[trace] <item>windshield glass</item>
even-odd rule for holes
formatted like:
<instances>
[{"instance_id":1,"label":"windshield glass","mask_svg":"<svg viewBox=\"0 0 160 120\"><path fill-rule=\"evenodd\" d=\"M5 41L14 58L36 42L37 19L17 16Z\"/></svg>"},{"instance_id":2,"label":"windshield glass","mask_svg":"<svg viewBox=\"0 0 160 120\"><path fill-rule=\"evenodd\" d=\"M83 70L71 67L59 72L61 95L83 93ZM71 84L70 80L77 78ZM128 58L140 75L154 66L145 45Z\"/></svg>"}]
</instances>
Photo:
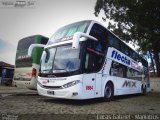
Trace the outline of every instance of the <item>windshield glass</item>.
<instances>
[{"instance_id":1,"label":"windshield glass","mask_svg":"<svg viewBox=\"0 0 160 120\"><path fill-rule=\"evenodd\" d=\"M27 50L19 51L16 53L16 58L15 65L17 68L20 67L31 67L32 65L32 58L27 55L28 50L26 49Z\"/></svg>"},{"instance_id":2,"label":"windshield glass","mask_svg":"<svg viewBox=\"0 0 160 120\"><path fill-rule=\"evenodd\" d=\"M22 39L18 42L17 51L19 50L20 51L26 49L28 49L30 45L36 43L36 36L30 36L32 37L27 37L23 39Z\"/></svg>"},{"instance_id":3,"label":"windshield glass","mask_svg":"<svg viewBox=\"0 0 160 120\"><path fill-rule=\"evenodd\" d=\"M89 25L90 21L81 21L83 22L79 22L68 25L61 28L59 30L55 32L53 36L52 36L47 44L51 44L63 41L62 38L64 38L68 37L73 36L75 32L81 32L85 33Z\"/></svg>"},{"instance_id":4,"label":"windshield glass","mask_svg":"<svg viewBox=\"0 0 160 120\"><path fill-rule=\"evenodd\" d=\"M36 36L30 36L32 37L27 37L22 39L18 42L16 56L15 64L17 68L20 67L31 67L32 66L32 62L33 62L31 57L28 56L28 49L30 45L36 43Z\"/></svg>"},{"instance_id":5,"label":"windshield glass","mask_svg":"<svg viewBox=\"0 0 160 120\"><path fill-rule=\"evenodd\" d=\"M66 46L62 46L51 48L49 48L44 51L42 55L41 69L41 73L55 73L70 72L78 70L80 67L79 49L72 49L72 46L70 45L64 45Z\"/></svg>"}]
</instances>

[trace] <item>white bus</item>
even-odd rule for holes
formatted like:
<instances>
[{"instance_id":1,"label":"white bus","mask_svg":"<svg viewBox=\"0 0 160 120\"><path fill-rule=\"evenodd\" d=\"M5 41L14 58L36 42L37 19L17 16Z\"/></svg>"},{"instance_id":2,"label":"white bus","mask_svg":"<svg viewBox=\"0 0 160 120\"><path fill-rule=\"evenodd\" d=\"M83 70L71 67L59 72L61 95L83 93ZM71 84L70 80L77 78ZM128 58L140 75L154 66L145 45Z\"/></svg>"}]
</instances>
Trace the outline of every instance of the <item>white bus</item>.
<instances>
[{"instance_id":1,"label":"white bus","mask_svg":"<svg viewBox=\"0 0 160 120\"><path fill-rule=\"evenodd\" d=\"M102 97L107 101L112 100L113 96L139 93L146 93L149 83L148 62L140 56L127 45L123 42L115 35L107 29L97 22L92 20L86 20L67 25L63 27L56 31L47 44L44 49L41 59L40 70L38 78L37 88L39 95L57 98L74 99L86 99ZM32 48L41 46L42 45L35 44L30 46L28 54L29 56L32 52Z\"/></svg>"},{"instance_id":2,"label":"white bus","mask_svg":"<svg viewBox=\"0 0 160 120\"><path fill-rule=\"evenodd\" d=\"M43 48L36 48L32 51L32 55L30 56L28 56L28 50L30 45L33 44L41 44L46 45L47 41L48 43L48 38L41 35L32 35L34 36L29 36L24 38L20 40L19 41L17 47L15 63L15 69L14 73L13 86L24 88L33 89L37 89L37 79L39 68L40 61L43 50Z\"/></svg>"}]
</instances>

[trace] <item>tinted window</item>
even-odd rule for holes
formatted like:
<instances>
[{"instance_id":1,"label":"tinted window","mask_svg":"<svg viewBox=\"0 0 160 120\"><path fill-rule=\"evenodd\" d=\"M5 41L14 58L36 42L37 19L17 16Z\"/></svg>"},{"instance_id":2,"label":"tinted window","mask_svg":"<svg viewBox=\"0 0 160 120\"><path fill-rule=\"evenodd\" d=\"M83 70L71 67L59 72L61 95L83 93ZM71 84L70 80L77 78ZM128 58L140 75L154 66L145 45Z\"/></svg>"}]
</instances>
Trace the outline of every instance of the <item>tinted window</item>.
<instances>
[{"instance_id":1,"label":"tinted window","mask_svg":"<svg viewBox=\"0 0 160 120\"><path fill-rule=\"evenodd\" d=\"M113 76L115 76L125 78L136 80L142 80L142 71L138 71L131 68L123 65L117 62L113 61L111 65L110 71L110 75Z\"/></svg>"},{"instance_id":2,"label":"tinted window","mask_svg":"<svg viewBox=\"0 0 160 120\"><path fill-rule=\"evenodd\" d=\"M41 37L41 44L42 44L46 45L48 41L48 38L44 37Z\"/></svg>"},{"instance_id":3,"label":"tinted window","mask_svg":"<svg viewBox=\"0 0 160 120\"><path fill-rule=\"evenodd\" d=\"M114 62L113 60L110 71L110 75L120 77L126 77L126 66L123 65L117 62Z\"/></svg>"},{"instance_id":4,"label":"tinted window","mask_svg":"<svg viewBox=\"0 0 160 120\"><path fill-rule=\"evenodd\" d=\"M28 37L23 39L19 41L17 48L17 50L28 49L30 45L36 42L36 36L30 36L32 37Z\"/></svg>"},{"instance_id":5,"label":"tinted window","mask_svg":"<svg viewBox=\"0 0 160 120\"><path fill-rule=\"evenodd\" d=\"M113 47L119 50L120 50L120 40L110 33L109 36L109 46Z\"/></svg>"},{"instance_id":6,"label":"tinted window","mask_svg":"<svg viewBox=\"0 0 160 120\"><path fill-rule=\"evenodd\" d=\"M138 71L131 68L127 67L127 78L130 79L138 80L142 80L142 71Z\"/></svg>"},{"instance_id":7,"label":"tinted window","mask_svg":"<svg viewBox=\"0 0 160 120\"><path fill-rule=\"evenodd\" d=\"M121 45L121 50L125 55L129 56L130 55L130 51L129 48L125 43L121 42L120 47Z\"/></svg>"},{"instance_id":8,"label":"tinted window","mask_svg":"<svg viewBox=\"0 0 160 120\"><path fill-rule=\"evenodd\" d=\"M20 67L31 67L32 65L32 58L30 57L28 58L20 59L16 59L16 63L15 64L17 68Z\"/></svg>"},{"instance_id":9,"label":"tinted window","mask_svg":"<svg viewBox=\"0 0 160 120\"><path fill-rule=\"evenodd\" d=\"M87 72L96 72L100 70L101 69L104 62L104 56L103 52L99 49L97 49L97 46L99 46L99 43L91 40L89 40L85 43L87 43L86 46L86 51L84 57L84 66L83 64L84 68L84 71Z\"/></svg>"},{"instance_id":10,"label":"tinted window","mask_svg":"<svg viewBox=\"0 0 160 120\"><path fill-rule=\"evenodd\" d=\"M105 51L107 47L108 39L107 41L108 37L108 31L102 26L98 24L94 24L91 30L90 35L98 39L98 41L102 46L102 51Z\"/></svg>"}]
</instances>

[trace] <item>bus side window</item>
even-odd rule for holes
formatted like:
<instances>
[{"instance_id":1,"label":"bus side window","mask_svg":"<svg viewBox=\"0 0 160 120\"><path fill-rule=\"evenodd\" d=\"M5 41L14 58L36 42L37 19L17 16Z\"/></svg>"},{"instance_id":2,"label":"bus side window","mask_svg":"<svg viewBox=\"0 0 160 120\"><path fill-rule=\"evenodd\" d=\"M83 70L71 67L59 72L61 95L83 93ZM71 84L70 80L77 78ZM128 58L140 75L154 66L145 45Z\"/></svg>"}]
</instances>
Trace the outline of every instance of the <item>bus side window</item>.
<instances>
[{"instance_id":1,"label":"bus side window","mask_svg":"<svg viewBox=\"0 0 160 120\"><path fill-rule=\"evenodd\" d=\"M123 65L117 62L113 61L111 66L110 73L111 76L114 76L126 78L127 71L126 66Z\"/></svg>"},{"instance_id":2,"label":"bus side window","mask_svg":"<svg viewBox=\"0 0 160 120\"><path fill-rule=\"evenodd\" d=\"M104 58L104 54L102 49L102 45L98 42L90 40L87 41L86 52L84 60L85 58L84 62L85 61L84 67L85 71L90 72L95 72L99 71L102 67Z\"/></svg>"},{"instance_id":3,"label":"bus side window","mask_svg":"<svg viewBox=\"0 0 160 120\"><path fill-rule=\"evenodd\" d=\"M119 63L113 61L111 66L110 73L111 76L118 76L118 67Z\"/></svg>"},{"instance_id":4,"label":"bus side window","mask_svg":"<svg viewBox=\"0 0 160 120\"><path fill-rule=\"evenodd\" d=\"M85 69L87 72L91 72L94 71L94 66L95 68L94 60L95 62L94 56L88 53L86 53L85 62Z\"/></svg>"},{"instance_id":5,"label":"bus side window","mask_svg":"<svg viewBox=\"0 0 160 120\"><path fill-rule=\"evenodd\" d=\"M108 41L108 45L117 49L120 50L120 43L119 39L114 36L110 33L109 34Z\"/></svg>"},{"instance_id":6,"label":"bus side window","mask_svg":"<svg viewBox=\"0 0 160 120\"><path fill-rule=\"evenodd\" d=\"M95 47L95 41L89 40L87 40L86 49L85 58L84 56L84 60L85 64L84 62L84 68L87 73L94 71L95 67L94 69L95 64L94 60L95 62L95 59L94 54L90 51L94 51Z\"/></svg>"},{"instance_id":7,"label":"bus side window","mask_svg":"<svg viewBox=\"0 0 160 120\"><path fill-rule=\"evenodd\" d=\"M98 39L98 44L99 42L102 46L102 51L104 54L107 48L108 40L108 31L102 26L96 23L95 23L92 28L90 34L92 36Z\"/></svg>"},{"instance_id":8,"label":"bus side window","mask_svg":"<svg viewBox=\"0 0 160 120\"><path fill-rule=\"evenodd\" d=\"M108 44L109 47L112 47L113 45L113 41L110 37Z\"/></svg>"}]
</instances>

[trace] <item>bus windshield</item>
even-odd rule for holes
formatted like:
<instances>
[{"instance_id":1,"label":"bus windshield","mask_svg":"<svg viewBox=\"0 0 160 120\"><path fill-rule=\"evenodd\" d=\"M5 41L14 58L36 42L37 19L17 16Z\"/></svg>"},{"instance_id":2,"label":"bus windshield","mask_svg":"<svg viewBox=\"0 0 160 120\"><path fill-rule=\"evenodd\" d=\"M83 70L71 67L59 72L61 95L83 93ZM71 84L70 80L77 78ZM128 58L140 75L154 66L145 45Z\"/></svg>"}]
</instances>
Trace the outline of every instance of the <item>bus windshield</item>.
<instances>
[{"instance_id":1,"label":"bus windshield","mask_svg":"<svg viewBox=\"0 0 160 120\"><path fill-rule=\"evenodd\" d=\"M30 57L26 57L28 58L18 59L16 61L16 66L17 68L22 67L31 67L32 65L32 58Z\"/></svg>"},{"instance_id":2,"label":"bus windshield","mask_svg":"<svg viewBox=\"0 0 160 120\"><path fill-rule=\"evenodd\" d=\"M42 44L46 44L48 42L48 38L44 37L40 35L35 35L33 36L27 37L20 40L18 43L15 62L16 67L20 68L23 67L31 67L32 65L32 63L39 64L41 56L43 49L41 48L36 48L34 49L31 57L29 56L28 55L28 49L31 44L36 44L34 43Z\"/></svg>"},{"instance_id":3,"label":"bus windshield","mask_svg":"<svg viewBox=\"0 0 160 120\"><path fill-rule=\"evenodd\" d=\"M27 55L29 46L34 43L35 43L35 38L37 37L34 36L30 36L32 37L27 37L23 39L20 40L17 47L16 59L15 63L16 67L31 67L32 65L32 58Z\"/></svg>"},{"instance_id":4,"label":"bus windshield","mask_svg":"<svg viewBox=\"0 0 160 120\"><path fill-rule=\"evenodd\" d=\"M63 41L63 40L60 39L64 38L69 37L74 35L75 32L84 32L85 33L89 25L90 21L81 21L83 22L79 22L65 26L56 31L49 41L48 44L51 44Z\"/></svg>"},{"instance_id":5,"label":"bus windshield","mask_svg":"<svg viewBox=\"0 0 160 120\"><path fill-rule=\"evenodd\" d=\"M17 68L20 67L31 67L32 65L32 58L27 55L28 49L25 50L25 49L21 50L17 50L19 51L16 53L16 59L15 64Z\"/></svg>"},{"instance_id":6,"label":"bus windshield","mask_svg":"<svg viewBox=\"0 0 160 120\"><path fill-rule=\"evenodd\" d=\"M70 72L74 71L79 70L80 66L80 61L79 54L80 50L78 49L72 49L72 46L70 45L67 45L63 46L56 47L45 49L45 50L42 55L41 64L41 70L40 68L41 73L59 73Z\"/></svg>"}]
</instances>

